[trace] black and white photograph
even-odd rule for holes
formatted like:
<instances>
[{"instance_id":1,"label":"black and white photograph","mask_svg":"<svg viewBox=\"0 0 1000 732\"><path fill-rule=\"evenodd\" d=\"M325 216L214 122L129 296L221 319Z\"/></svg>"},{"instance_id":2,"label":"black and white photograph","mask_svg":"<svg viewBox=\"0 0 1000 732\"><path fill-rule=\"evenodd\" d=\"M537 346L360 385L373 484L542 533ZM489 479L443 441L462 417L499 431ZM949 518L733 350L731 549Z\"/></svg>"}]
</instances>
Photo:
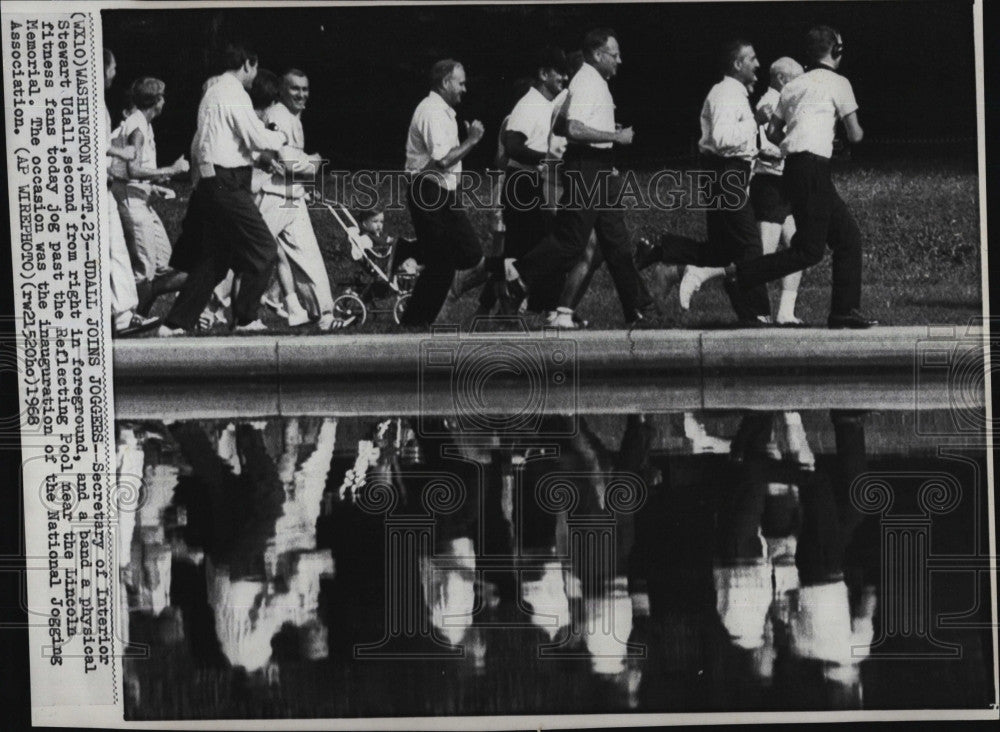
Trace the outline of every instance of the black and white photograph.
<instances>
[{"instance_id":1,"label":"black and white photograph","mask_svg":"<svg viewBox=\"0 0 1000 732\"><path fill-rule=\"evenodd\" d=\"M25 529L28 629L34 723L102 724L335 720L380 728L610 726L662 724L997 718L998 660L989 262L986 220L982 2L889 0L868 2L602 2L345 4L95 3L29 18L30 4L4 6L7 157L14 284L12 371Z\"/></svg>"}]
</instances>

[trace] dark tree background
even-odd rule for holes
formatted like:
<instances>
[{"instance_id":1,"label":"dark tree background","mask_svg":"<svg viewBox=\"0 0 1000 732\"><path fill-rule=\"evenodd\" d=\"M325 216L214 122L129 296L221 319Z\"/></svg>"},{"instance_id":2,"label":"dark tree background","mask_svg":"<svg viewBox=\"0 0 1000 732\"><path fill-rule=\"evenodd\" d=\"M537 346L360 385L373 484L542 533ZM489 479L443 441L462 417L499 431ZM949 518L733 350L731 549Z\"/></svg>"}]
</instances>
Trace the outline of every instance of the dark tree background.
<instances>
[{"instance_id":1,"label":"dark tree background","mask_svg":"<svg viewBox=\"0 0 1000 732\"><path fill-rule=\"evenodd\" d=\"M767 65L782 54L802 59L801 38L812 23L829 23L843 32L846 49L842 72L853 81L867 135L865 149L906 150L920 156L924 143L899 148L899 140L962 138L976 139L974 38L971 0L920 0L903 2L696 3L559 5L353 7L111 11L103 13L104 43L117 54L119 78L110 98L113 114L122 104L122 91L134 77L150 74L167 83L167 109L155 127L163 161L186 151L192 134L201 85L210 73L210 48L228 38L243 38L257 50L263 67L279 72L292 65L308 73L313 95L304 119L308 145L344 168L401 166L408 122L416 103L427 93L426 70L435 60L452 55L466 64L469 92L458 113L463 119L480 118L487 126L487 138L468 161L473 166L482 167L492 159L498 123L513 105L513 82L528 73L532 53L549 42L572 51L588 28L609 25L619 34L624 63L612 85L619 121L636 127L637 142L627 153L630 164L648 166L689 154L697 137L699 108L708 89L719 78L717 53L724 40L739 36L752 41L762 64L757 95L767 88Z\"/></svg>"}]
</instances>

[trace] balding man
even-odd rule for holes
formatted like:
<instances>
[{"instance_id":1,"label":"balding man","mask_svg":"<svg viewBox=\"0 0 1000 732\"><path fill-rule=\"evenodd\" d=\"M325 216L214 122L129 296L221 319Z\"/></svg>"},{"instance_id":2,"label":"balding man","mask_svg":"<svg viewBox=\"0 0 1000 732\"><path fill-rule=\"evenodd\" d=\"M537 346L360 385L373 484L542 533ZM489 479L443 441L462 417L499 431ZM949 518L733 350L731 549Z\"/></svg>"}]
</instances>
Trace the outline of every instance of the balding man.
<instances>
[{"instance_id":1,"label":"balding man","mask_svg":"<svg viewBox=\"0 0 1000 732\"><path fill-rule=\"evenodd\" d=\"M766 106L755 114L749 103L748 91L756 82L756 72L760 65L752 45L744 40L734 40L725 45L721 57L724 78L712 87L703 105L700 118L702 135L699 141L702 169L714 173L710 192L712 205L706 213L708 239L704 242L669 233L663 235L661 248L648 258L653 261L657 258L666 263L716 267L760 257L761 241L747 189L754 160L758 152L758 126L769 119L772 109ZM727 291L741 327L759 327L772 323L766 287L760 285L744 293L727 281Z\"/></svg>"},{"instance_id":2,"label":"balding man","mask_svg":"<svg viewBox=\"0 0 1000 732\"><path fill-rule=\"evenodd\" d=\"M779 240L786 248L795 234L795 224L782 176L783 162L781 150L766 138L766 124L760 126L760 150L755 163L750 188L750 200L760 233L763 253L767 254L777 251ZM781 91L788 82L802 74L804 70L798 62L789 57L781 57L770 65L770 86L755 106L758 111L777 107ZM791 326L802 325L802 321L795 316L794 309L802 273L797 272L782 278L779 306L775 319L777 324ZM686 267L679 289L680 305L685 310L689 308L692 296L710 278L724 274L724 268L696 267Z\"/></svg>"},{"instance_id":3,"label":"balding man","mask_svg":"<svg viewBox=\"0 0 1000 732\"><path fill-rule=\"evenodd\" d=\"M465 211L459 204L456 191L463 160L482 138L485 129L478 120L466 124L468 138L460 143L455 109L466 90L466 76L462 64L452 58L436 62L431 71L431 92L417 105L410 123L406 147L406 171L412 175L408 195L408 205L417 237L424 248L425 266L414 288L401 321L401 325L421 327L432 324L442 308L457 271L477 269L484 265L482 246Z\"/></svg>"}]
</instances>

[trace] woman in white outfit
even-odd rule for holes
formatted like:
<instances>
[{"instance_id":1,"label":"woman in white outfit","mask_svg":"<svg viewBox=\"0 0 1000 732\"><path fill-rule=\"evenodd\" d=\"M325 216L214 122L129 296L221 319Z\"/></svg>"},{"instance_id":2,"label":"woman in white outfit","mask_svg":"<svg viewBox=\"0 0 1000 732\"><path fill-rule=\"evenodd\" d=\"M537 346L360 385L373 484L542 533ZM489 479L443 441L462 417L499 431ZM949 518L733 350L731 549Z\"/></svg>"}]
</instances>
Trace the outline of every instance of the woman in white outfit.
<instances>
[{"instance_id":1,"label":"woman in white outfit","mask_svg":"<svg viewBox=\"0 0 1000 732\"><path fill-rule=\"evenodd\" d=\"M112 145L133 147L136 156L130 161L119 161L112 165L114 180L112 188L126 234L132 238L133 267L142 301L140 311L148 307L156 296L179 289L186 278L185 274L171 269L169 265L172 247L163 223L151 204L156 195L170 195L169 190L156 185L175 175L187 173L191 167L182 154L171 166L157 167L157 153L152 121L163 112L165 83L153 77L142 77L133 82L130 92L133 108L124 121Z\"/></svg>"}]
</instances>

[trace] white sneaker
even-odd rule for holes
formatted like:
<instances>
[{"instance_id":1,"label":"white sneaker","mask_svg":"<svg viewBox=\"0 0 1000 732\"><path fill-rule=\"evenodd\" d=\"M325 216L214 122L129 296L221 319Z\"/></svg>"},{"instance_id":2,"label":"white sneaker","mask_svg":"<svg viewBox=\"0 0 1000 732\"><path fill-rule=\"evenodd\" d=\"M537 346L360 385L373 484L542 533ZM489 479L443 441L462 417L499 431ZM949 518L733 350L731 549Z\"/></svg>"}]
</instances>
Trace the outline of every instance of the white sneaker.
<instances>
[{"instance_id":1,"label":"white sneaker","mask_svg":"<svg viewBox=\"0 0 1000 732\"><path fill-rule=\"evenodd\" d=\"M554 318L548 323L548 327L571 330L580 328L580 326L573 317L573 312L567 308L560 308L556 313Z\"/></svg>"},{"instance_id":2,"label":"white sneaker","mask_svg":"<svg viewBox=\"0 0 1000 732\"><path fill-rule=\"evenodd\" d=\"M259 332L268 330L267 326L259 319L258 319L250 323L242 325L238 325L234 328L235 332Z\"/></svg>"},{"instance_id":3,"label":"white sneaker","mask_svg":"<svg viewBox=\"0 0 1000 732\"><path fill-rule=\"evenodd\" d=\"M161 325L156 332L157 337L170 337L181 336L185 334L185 330L182 328L171 328L165 325Z\"/></svg>"},{"instance_id":4,"label":"white sneaker","mask_svg":"<svg viewBox=\"0 0 1000 732\"><path fill-rule=\"evenodd\" d=\"M693 296L700 288L702 284L701 278L694 272L692 267L687 267L680 283L678 293L681 309L686 310L690 309L691 300Z\"/></svg>"},{"instance_id":5,"label":"white sneaker","mask_svg":"<svg viewBox=\"0 0 1000 732\"><path fill-rule=\"evenodd\" d=\"M287 318L288 326L295 327L308 323L310 319L309 313L302 307L295 309L289 308Z\"/></svg>"}]
</instances>

